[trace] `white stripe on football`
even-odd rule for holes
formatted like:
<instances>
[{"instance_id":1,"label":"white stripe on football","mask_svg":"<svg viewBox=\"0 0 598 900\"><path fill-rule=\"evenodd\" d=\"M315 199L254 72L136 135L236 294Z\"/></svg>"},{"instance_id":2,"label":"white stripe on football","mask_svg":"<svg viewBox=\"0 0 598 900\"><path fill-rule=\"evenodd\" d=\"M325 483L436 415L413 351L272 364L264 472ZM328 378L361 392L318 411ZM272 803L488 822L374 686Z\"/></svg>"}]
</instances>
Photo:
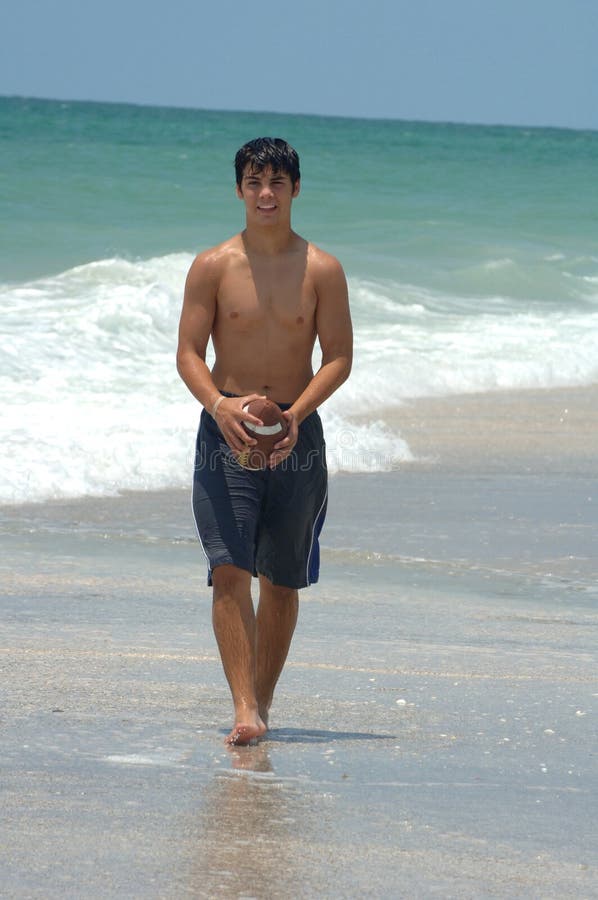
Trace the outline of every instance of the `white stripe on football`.
<instances>
[{"instance_id":1,"label":"white stripe on football","mask_svg":"<svg viewBox=\"0 0 598 900\"><path fill-rule=\"evenodd\" d=\"M262 425L260 426L244 420L243 425L250 431L260 435L273 435L281 432L283 428L280 422L270 425Z\"/></svg>"}]
</instances>

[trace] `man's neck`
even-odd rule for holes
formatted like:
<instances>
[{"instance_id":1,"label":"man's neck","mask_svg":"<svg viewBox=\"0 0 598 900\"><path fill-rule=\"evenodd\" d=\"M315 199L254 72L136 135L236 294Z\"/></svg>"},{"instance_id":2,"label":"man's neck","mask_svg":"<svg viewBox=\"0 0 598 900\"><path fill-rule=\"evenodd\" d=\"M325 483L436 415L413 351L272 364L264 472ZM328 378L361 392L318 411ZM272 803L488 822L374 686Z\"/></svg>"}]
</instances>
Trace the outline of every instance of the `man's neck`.
<instances>
[{"instance_id":1,"label":"man's neck","mask_svg":"<svg viewBox=\"0 0 598 900\"><path fill-rule=\"evenodd\" d=\"M257 228L249 226L240 234L247 251L262 255L266 255L273 256L281 254L288 250L297 238L297 236L289 226L278 228Z\"/></svg>"}]
</instances>

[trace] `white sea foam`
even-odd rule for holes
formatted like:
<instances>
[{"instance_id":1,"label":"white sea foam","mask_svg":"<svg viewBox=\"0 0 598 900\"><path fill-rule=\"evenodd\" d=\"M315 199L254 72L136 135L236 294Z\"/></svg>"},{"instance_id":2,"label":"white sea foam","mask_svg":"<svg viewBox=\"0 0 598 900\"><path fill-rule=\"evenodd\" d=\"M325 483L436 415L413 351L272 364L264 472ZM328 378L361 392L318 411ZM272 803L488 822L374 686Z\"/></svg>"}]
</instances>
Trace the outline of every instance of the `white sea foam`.
<instances>
[{"instance_id":1,"label":"white sea foam","mask_svg":"<svg viewBox=\"0 0 598 900\"><path fill-rule=\"evenodd\" d=\"M0 451L0 503L187 485L192 471L194 434L200 409L176 374L174 356L183 282L192 257L185 253L136 262L114 259L80 266L55 277L20 285L0 287L2 322L0 381L2 412ZM353 377L323 407L330 471L380 471L410 459L409 448L387 421L355 425L352 415L399 405L403 398L474 391L588 383L598 378L598 312L593 304L568 309L534 303L523 309L508 298L481 301L433 292L411 285L350 279L356 338Z\"/></svg>"},{"instance_id":2,"label":"white sea foam","mask_svg":"<svg viewBox=\"0 0 598 900\"><path fill-rule=\"evenodd\" d=\"M348 400L356 411L363 412L376 408L398 405L402 398L445 395L471 392L590 384L598 379L598 303L560 307L534 302L524 305L506 297L480 298L451 296L409 285L355 281L350 285L356 324L356 352L352 378L340 395L329 400L330 409L339 411Z\"/></svg>"}]
</instances>

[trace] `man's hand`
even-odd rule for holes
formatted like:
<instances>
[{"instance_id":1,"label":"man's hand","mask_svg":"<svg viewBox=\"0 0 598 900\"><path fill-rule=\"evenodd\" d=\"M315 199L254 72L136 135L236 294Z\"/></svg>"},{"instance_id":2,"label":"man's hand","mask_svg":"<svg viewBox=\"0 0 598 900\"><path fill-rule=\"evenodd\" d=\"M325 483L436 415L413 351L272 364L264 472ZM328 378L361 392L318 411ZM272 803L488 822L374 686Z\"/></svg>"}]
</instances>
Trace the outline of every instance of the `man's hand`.
<instances>
[{"instance_id":1,"label":"man's hand","mask_svg":"<svg viewBox=\"0 0 598 900\"><path fill-rule=\"evenodd\" d=\"M286 437L275 445L268 461L268 467L272 469L290 455L297 442L298 436L298 425L294 414L289 410L282 413L288 424L288 431Z\"/></svg>"},{"instance_id":2,"label":"man's hand","mask_svg":"<svg viewBox=\"0 0 598 900\"><path fill-rule=\"evenodd\" d=\"M236 457L248 447L256 444L256 440L248 435L242 425L243 420L258 425L264 425L261 420L242 408L255 399L266 399L263 395L253 393L242 397L225 397L219 402L216 412L215 419L228 445Z\"/></svg>"}]
</instances>

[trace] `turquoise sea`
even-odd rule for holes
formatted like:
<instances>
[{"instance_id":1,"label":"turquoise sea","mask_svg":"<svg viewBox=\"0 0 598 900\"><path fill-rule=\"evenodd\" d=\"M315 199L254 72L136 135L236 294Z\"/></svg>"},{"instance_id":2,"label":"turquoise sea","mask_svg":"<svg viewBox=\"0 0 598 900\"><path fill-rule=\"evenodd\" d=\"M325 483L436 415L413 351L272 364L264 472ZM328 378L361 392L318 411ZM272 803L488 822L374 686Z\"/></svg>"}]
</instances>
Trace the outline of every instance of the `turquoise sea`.
<instances>
[{"instance_id":1,"label":"turquoise sea","mask_svg":"<svg viewBox=\"0 0 598 900\"><path fill-rule=\"evenodd\" d=\"M331 470L377 471L410 457L410 449L393 428L394 412L405 398L473 392L589 384L598 379L598 132L239 113L0 97L0 398L0 503L188 484L197 407L174 371L176 331L185 274L194 254L242 228L244 211L234 192L233 156L242 142L262 134L285 137L299 150L302 167L302 193L295 203L294 224L297 231L340 257L348 275L356 334L356 359L353 377L325 408ZM349 416L373 407L389 410L375 425L355 426Z\"/></svg>"}]
</instances>

